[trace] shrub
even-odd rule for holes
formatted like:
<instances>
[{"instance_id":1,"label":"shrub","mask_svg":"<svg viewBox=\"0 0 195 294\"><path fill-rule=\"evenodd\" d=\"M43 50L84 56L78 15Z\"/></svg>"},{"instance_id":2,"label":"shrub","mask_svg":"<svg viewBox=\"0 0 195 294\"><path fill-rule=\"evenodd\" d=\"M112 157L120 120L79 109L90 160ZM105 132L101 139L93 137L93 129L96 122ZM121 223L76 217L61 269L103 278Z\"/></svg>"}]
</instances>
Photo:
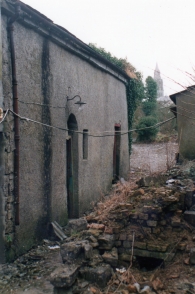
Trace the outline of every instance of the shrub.
<instances>
[{"instance_id":1,"label":"shrub","mask_svg":"<svg viewBox=\"0 0 195 294\"><path fill-rule=\"evenodd\" d=\"M142 109L144 113L146 116L150 116L153 115L154 117L155 113L157 104L156 102L144 101L142 104Z\"/></svg>"},{"instance_id":2,"label":"shrub","mask_svg":"<svg viewBox=\"0 0 195 294\"><path fill-rule=\"evenodd\" d=\"M145 116L147 117L142 117L139 121L138 125L135 127L138 129L143 129L141 130L136 131L138 135L138 140L141 141L151 141L155 140L156 136L158 132L158 131L157 127L147 129L147 127L150 127L156 124L157 124L157 119L155 117L149 116Z\"/></svg>"}]
</instances>

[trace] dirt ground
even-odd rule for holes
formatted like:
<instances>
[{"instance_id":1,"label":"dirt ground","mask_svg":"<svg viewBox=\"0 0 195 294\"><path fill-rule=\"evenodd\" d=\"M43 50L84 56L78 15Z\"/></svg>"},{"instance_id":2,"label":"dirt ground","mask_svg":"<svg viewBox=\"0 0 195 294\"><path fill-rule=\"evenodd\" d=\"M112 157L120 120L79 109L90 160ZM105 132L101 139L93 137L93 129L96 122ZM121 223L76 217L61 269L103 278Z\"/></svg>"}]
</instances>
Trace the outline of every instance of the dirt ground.
<instances>
[{"instance_id":1,"label":"dirt ground","mask_svg":"<svg viewBox=\"0 0 195 294\"><path fill-rule=\"evenodd\" d=\"M57 265L61 263L61 259L59 249L49 251L47 243L41 248L43 257L41 260L34 260L29 258L30 254L28 252L25 257L20 257L15 263L8 265L4 265L0 270L0 293L4 294L8 293L17 294L28 293L30 294L57 293L49 281L50 274ZM133 180L144 175L160 173L166 170L175 164L175 154L178 150L178 144L174 142L167 142L169 143L147 144L133 144L133 149L130 162L131 162L130 185L134 189L135 181ZM131 269L131 273L137 281L144 283L145 281L149 282L154 274L159 277L163 284L169 286L169 290L156 292L157 293L165 294L170 293L194 293L195 285L194 281L195 273L195 267L183 264L188 256L188 252L184 253L181 253L167 268L148 272L143 272L134 267ZM109 206L105 201L105 207L111 207L111 203ZM120 293L126 293L128 292L122 291ZM118 203L118 197L115 202ZM34 250L36 254L37 248ZM194 290L190 288L194 286ZM67 293L63 291L59 293ZM104 214L107 214L106 209ZM103 219L103 212L101 216ZM195 235L193 235L195 240Z\"/></svg>"},{"instance_id":2,"label":"dirt ground","mask_svg":"<svg viewBox=\"0 0 195 294\"><path fill-rule=\"evenodd\" d=\"M153 174L157 173L164 172L175 164L175 155L178 151L178 143L174 142L169 142L165 143L161 143L143 144L133 144L132 147L132 153L130 159L130 163L131 173L136 172L140 172L140 174Z\"/></svg>"}]
</instances>

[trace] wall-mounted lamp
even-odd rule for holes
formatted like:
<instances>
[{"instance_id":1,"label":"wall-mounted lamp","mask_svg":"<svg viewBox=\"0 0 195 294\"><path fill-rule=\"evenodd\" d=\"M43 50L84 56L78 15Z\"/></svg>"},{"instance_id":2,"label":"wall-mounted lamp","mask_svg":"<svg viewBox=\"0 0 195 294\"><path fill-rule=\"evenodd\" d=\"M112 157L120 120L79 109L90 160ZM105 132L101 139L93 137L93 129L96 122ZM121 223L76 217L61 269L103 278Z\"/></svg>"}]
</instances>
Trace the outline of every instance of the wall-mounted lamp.
<instances>
[{"instance_id":1,"label":"wall-mounted lamp","mask_svg":"<svg viewBox=\"0 0 195 294\"><path fill-rule=\"evenodd\" d=\"M80 99L78 101L73 104L76 104L80 106L86 104L86 103L81 101L81 99L80 95L75 95L74 97L70 98L69 99L70 95L70 90L71 90L69 86L68 91L68 96L65 98L67 98L67 102L68 101L72 100L77 97Z\"/></svg>"}]
</instances>

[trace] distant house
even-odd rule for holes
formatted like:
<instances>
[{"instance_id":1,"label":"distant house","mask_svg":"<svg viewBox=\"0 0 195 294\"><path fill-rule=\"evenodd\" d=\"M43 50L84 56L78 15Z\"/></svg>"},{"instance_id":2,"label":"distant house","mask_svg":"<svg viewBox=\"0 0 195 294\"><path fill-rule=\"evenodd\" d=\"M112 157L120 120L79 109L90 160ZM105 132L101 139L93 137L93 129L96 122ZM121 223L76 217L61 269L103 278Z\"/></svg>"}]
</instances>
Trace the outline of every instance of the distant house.
<instances>
[{"instance_id":1,"label":"distant house","mask_svg":"<svg viewBox=\"0 0 195 294\"><path fill-rule=\"evenodd\" d=\"M57 221L62 226L66 224L69 218L77 218L81 216L92 207L92 203L98 201L101 193L107 191L111 186L113 177L127 177L129 169L128 134L119 134L128 129L128 122L126 92L126 87L129 77L126 73L108 61L65 29L55 24L49 19L37 11L21 2L8 0L1 3L1 42L0 51L2 62L0 66L0 108L13 110L14 114L9 111L4 124L0 124L0 258L1 263L4 257L3 250L4 242L9 245L8 258L12 258L16 254L22 254L47 235L48 224L53 221Z\"/></svg>"},{"instance_id":2,"label":"distant house","mask_svg":"<svg viewBox=\"0 0 195 294\"><path fill-rule=\"evenodd\" d=\"M195 112L195 85L193 86L187 87L186 90L170 95L171 100L175 103L176 107L172 108L173 113L177 116L178 135L179 149L179 156L188 159L195 159L195 138L194 134L195 130L195 120L194 116Z\"/></svg>"}]
</instances>

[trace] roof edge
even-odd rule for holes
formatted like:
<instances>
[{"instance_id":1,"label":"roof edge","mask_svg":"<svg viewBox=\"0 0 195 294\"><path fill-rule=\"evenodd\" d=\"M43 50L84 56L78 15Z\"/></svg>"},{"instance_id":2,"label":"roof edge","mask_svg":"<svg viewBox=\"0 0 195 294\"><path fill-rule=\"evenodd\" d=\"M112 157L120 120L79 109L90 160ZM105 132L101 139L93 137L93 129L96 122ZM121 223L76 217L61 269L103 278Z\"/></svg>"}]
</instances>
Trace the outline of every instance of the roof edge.
<instances>
[{"instance_id":1,"label":"roof edge","mask_svg":"<svg viewBox=\"0 0 195 294\"><path fill-rule=\"evenodd\" d=\"M193 85L186 88L186 89L179 92L177 92L173 94L169 95L170 99L176 104L176 96L181 94L185 92L191 90L189 89L195 88L195 85Z\"/></svg>"},{"instance_id":2,"label":"roof edge","mask_svg":"<svg viewBox=\"0 0 195 294\"><path fill-rule=\"evenodd\" d=\"M45 28L43 29L48 32L49 38L52 34L52 40L54 41L55 32L57 34L56 38L61 39L62 42L66 41L66 43L70 43L72 50L74 47L78 54L79 50L86 55L88 55L88 59L90 60L90 63L92 63L90 59L97 62L97 66L100 67L99 61L103 64L102 69L113 75L124 82L127 82L129 78L133 78L120 68L108 60L89 46L68 31L64 28L56 24L51 20L30 6L26 4L21 1L18 1L19 6L20 5L21 9L24 14L23 18L18 22L26 24L27 20L34 24L36 19L36 27L34 29L37 31L39 27ZM16 4L8 2L5 0L6 4L2 6L3 12L11 16L15 13L13 9ZM37 25L38 20L38 27Z\"/></svg>"}]
</instances>

